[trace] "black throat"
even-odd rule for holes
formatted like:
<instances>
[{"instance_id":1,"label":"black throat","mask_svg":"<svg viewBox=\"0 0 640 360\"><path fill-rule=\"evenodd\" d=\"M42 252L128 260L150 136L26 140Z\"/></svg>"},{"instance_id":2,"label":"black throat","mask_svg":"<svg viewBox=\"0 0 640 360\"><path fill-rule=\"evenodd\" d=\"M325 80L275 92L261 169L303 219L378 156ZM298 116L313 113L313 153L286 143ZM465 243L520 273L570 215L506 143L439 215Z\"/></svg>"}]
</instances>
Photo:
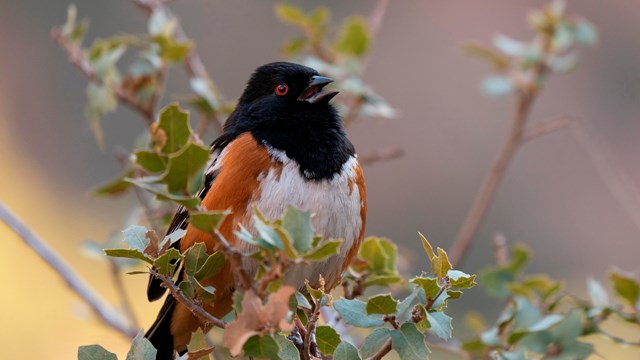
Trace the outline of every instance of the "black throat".
<instances>
[{"instance_id":1,"label":"black throat","mask_svg":"<svg viewBox=\"0 0 640 360\"><path fill-rule=\"evenodd\" d=\"M252 134L262 144L284 152L287 157L295 161L299 165L301 175L311 181L330 180L341 171L342 167L355 153L354 148L341 128L323 128L312 125L275 132L271 131L253 130Z\"/></svg>"}]
</instances>

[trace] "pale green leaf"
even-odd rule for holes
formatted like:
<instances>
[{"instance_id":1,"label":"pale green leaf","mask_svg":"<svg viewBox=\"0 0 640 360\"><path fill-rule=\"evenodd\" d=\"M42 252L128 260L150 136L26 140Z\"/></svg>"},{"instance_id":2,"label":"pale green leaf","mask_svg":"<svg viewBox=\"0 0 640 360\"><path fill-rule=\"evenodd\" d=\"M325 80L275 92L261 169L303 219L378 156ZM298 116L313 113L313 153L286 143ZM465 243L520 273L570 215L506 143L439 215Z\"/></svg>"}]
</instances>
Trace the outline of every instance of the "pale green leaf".
<instances>
[{"instance_id":1,"label":"pale green leaf","mask_svg":"<svg viewBox=\"0 0 640 360\"><path fill-rule=\"evenodd\" d=\"M340 336L333 328L329 326L322 325L316 327L316 341L319 349L322 354L327 355L333 354L336 348L341 342Z\"/></svg>"},{"instance_id":2,"label":"pale green leaf","mask_svg":"<svg viewBox=\"0 0 640 360\"><path fill-rule=\"evenodd\" d=\"M333 360L360 360L360 356L359 356L357 348L348 342L346 341L342 341L335 350L333 354Z\"/></svg>"},{"instance_id":3,"label":"pale green leaf","mask_svg":"<svg viewBox=\"0 0 640 360\"><path fill-rule=\"evenodd\" d=\"M391 331L392 343L393 348L400 356L400 360L424 360L429 358L429 350L426 345L423 334L416 328L415 324L409 322L402 325L400 329Z\"/></svg>"},{"instance_id":4,"label":"pale green leaf","mask_svg":"<svg viewBox=\"0 0 640 360\"><path fill-rule=\"evenodd\" d=\"M333 305L336 310L342 316L345 323L360 327L374 327L383 325L382 316L378 315L368 315L366 309L366 303L357 299L349 300L342 298L337 301L333 301Z\"/></svg>"},{"instance_id":5,"label":"pale green leaf","mask_svg":"<svg viewBox=\"0 0 640 360\"><path fill-rule=\"evenodd\" d=\"M105 349L99 345L87 345L85 346L80 346L78 349L78 360L117 360L116 354L110 352Z\"/></svg>"},{"instance_id":6,"label":"pale green leaf","mask_svg":"<svg viewBox=\"0 0 640 360\"><path fill-rule=\"evenodd\" d=\"M127 354L126 360L155 360L157 351L150 342L149 340L144 337L144 332L140 331L133 340L129 351Z\"/></svg>"},{"instance_id":7,"label":"pale green leaf","mask_svg":"<svg viewBox=\"0 0 640 360\"><path fill-rule=\"evenodd\" d=\"M366 337L360 349L362 358L368 359L374 355L383 345L391 336L391 330L387 328L376 328Z\"/></svg>"},{"instance_id":8,"label":"pale green leaf","mask_svg":"<svg viewBox=\"0 0 640 360\"><path fill-rule=\"evenodd\" d=\"M366 305L366 309L367 315L375 314L379 314L386 315L395 314L397 309L398 301L394 299L390 294L379 294L381 295L376 295L369 298Z\"/></svg>"},{"instance_id":9,"label":"pale green leaf","mask_svg":"<svg viewBox=\"0 0 640 360\"><path fill-rule=\"evenodd\" d=\"M435 312L431 313L427 313L427 318L431 326L431 330L439 337L444 340L450 339L452 334L452 318L448 316L442 312Z\"/></svg>"}]
</instances>

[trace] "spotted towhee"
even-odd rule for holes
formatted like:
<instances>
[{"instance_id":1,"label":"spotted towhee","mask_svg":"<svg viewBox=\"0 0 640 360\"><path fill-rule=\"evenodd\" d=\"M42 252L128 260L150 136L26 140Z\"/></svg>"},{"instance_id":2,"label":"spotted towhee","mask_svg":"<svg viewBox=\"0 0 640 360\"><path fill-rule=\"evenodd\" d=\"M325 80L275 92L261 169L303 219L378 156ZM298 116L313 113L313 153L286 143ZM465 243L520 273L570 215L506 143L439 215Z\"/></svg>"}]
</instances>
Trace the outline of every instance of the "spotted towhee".
<instances>
[{"instance_id":1,"label":"spotted towhee","mask_svg":"<svg viewBox=\"0 0 640 360\"><path fill-rule=\"evenodd\" d=\"M339 283L341 275L357 252L364 235L367 209L364 177L353 146L347 138L338 113L329 102L338 92L321 91L334 80L321 76L313 69L293 63L277 62L261 66L253 73L234 111L225 123L223 134L212 143L213 160L206 172L205 185L200 194L203 207L208 210L231 210L231 214L224 221L220 228L221 234L240 251L250 251L250 244L236 239L235 232L241 225L252 230L253 204L270 220L279 218L289 205L313 212L312 220L315 232L327 238L343 238L339 254L331 256L322 262L294 268L283 275L286 283L302 289L306 278L315 286L320 274L326 280L326 288L331 289ZM184 352L192 334L200 324L190 311L168 295L156 320L145 335L158 350L157 359L172 359L174 351ZM232 310L232 295L236 286L229 262L225 262L223 270L205 283L216 288L216 300L204 308L213 315L221 318ZM217 237L190 226L186 209L178 209L168 233L180 228L186 229L186 234L177 245L182 252L197 242L206 243L209 253L219 249ZM165 291L158 280L151 276L147 292L150 301L159 299ZM250 275L255 273L255 264L244 262L245 269Z\"/></svg>"}]
</instances>

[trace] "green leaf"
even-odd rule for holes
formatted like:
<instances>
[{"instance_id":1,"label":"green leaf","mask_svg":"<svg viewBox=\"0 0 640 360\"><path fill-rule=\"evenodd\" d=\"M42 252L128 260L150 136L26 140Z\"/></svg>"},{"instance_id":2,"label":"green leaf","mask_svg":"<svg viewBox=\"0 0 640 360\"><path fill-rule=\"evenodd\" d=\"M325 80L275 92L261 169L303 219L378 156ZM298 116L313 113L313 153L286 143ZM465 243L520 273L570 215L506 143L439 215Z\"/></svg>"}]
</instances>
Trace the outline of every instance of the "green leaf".
<instances>
[{"instance_id":1,"label":"green leaf","mask_svg":"<svg viewBox=\"0 0 640 360\"><path fill-rule=\"evenodd\" d=\"M140 331L133 340L129 351L127 354L126 360L155 360L157 351L150 342L149 340L144 337L144 332Z\"/></svg>"},{"instance_id":2,"label":"green leaf","mask_svg":"<svg viewBox=\"0 0 640 360\"><path fill-rule=\"evenodd\" d=\"M305 26L307 22L306 16L299 8L288 4L280 3L275 5L275 12L280 21L293 25L300 26Z\"/></svg>"},{"instance_id":3,"label":"green leaf","mask_svg":"<svg viewBox=\"0 0 640 360\"><path fill-rule=\"evenodd\" d=\"M184 60L189 52L193 46L193 43L189 41L176 41L175 37L165 36L155 36L151 39L160 47L160 57L167 62L171 63L180 62Z\"/></svg>"},{"instance_id":4,"label":"green leaf","mask_svg":"<svg viewBox=\"0 0 640 360\"><path fill-rule=\"evenodd\" d=\"M376 328L366 337L363 344L360 349L362 358L367 359L371 358L382 346L391 336L391 330L387 328Z\"/></svg>"},{"instance_id":5,"label":"green leaf","mask_svg":"<svg viewBox=\"0 0 640 360\"><path fill-rule=\"evenodd\" d=\"M171 154L183 148L187 143L192 132L189 126L189 113L181 109L177 103L174 103L161 110L156 131L160 129L163 130L166 136L166 140L162 148L162 152L166 154Z\"/></svg>"},{"instance_id":6,"label":"green leaf","mask_svg":"<svg viewBox=\"0 0 640 360\"><path fill-rule=\"evenodd\" d=\"M458 270L448 270L447 276L449 277L451 286L458 289L465 289L474 287L476 285L475 281L476 275L470 275Z\"/></svg>"},{"instance_id":7,"label":"green leaf","mask_svg":"<svg viewBox=\"0 0 640 360\"><path fill-rule=\"evenodd\" d=\"M433 248L432 246L427 239L422 233L418 232L419 235L421 239L422 244L424 249L427 254L430 261L436 256L433 250Z\"/></svg>"},{"instance_id":8,"label":"green leaf","mask_svg":"<svg viewBox=\"0 0 640 360\"><path fill-rule=\"evenodd\" d=\"M339 334L331 327L322 325L316 328L316 341L319 349L322 354L327 355L333 354L336 348L341 342Z\"/></svg>"},{"instance_id":9,"label":"green leaf","mask_svg":"<svg viewBox=\"0 0 640 360\"><path fill-rule=\"evenodd\" d=\"M340 34L336 43L334 46L336 51L341 53L358 56L363 56L368 50L370 43L370 37L367 20L361 16L353 16L346 19L343 24Z\"/></svg>"},{"instance_id":10,"label":"green leaf","mask_svg":"<svg viewBox=\"0 0 640 360\"><path fill-rule=\"evenodd\" d=\"M577 42L586 45L592 46L596 44L598 40L598 35L595 26L585 19L581 18L576 22L574 29L574 37Z\"/></svg>"},{"instance_id":11,"label":"green leaf","mask_svg":"<svg viewBox=\"0 0 640 360\"><path fill-rule=\"evenodd\" d=\"M104 147L104 137L100 121L102 117L108 113L115 111L117 107L117 100L114 92L107 84L98 84L90 83L87 87L86 93L88 99L85 111L86 117L88 118L91 129L97 142L100 147Z\"/></svg>"},{"instance_id":12,"label":"green leaf","mask_svg":"<svg viewBox=\"0 0 640 360\"><path fill-rule=\"evenodd\" d=\"M284 360L299 360L300 356L298 351L292 341L284 337L282 334L277 333L272 335L279 347L278 358Z\"/></svg>"},{"instance_id":13,"label":"green leaf","mask_svg":"<svg viewBox=\"0 0 640 360\"><path fill-rule=\"evenodd\" d=\"M417 297L418 290L414 289L405 299L398 304L397 309L397 316L399 317L401 316L410 309L414 301Z\"/></svg>"},{"instance_id":14,"label":"green leaf","mask_svg":"<svg viewBox=\"0 0 640 360\"><path fill-rule=\"evenodd\" d=\"M429 350L425 344L424 335L420 333L414 323L405 323L399 328L401 329L391 331L392 343L393 349L397 351L401 360L423 360L429 358Z\"/></svg>"},{"instance_id":15,"label":"green leaf","mask_svg":"<svg viewBox=\"0 0 640 360\"><path fill-rule=\"evenodd\" d=\"M309 250L313 240L314 234L311 221L311 211L302 211L292 206L288 206L282 218L282 226L289 235L296 250L303 253Z\"/></svg>"},{"instance_id":16,"label":"green leaf","mask_svg":"<svg viewBox=\"0 0 640 360\"><path fill-rule=\"evenodd\" d=\"M195 274L195 278L199 281L209 278L219 273L224 265L225 259L224 253L220 251L217 251L211 255L209 255L203 265L199 268Z\"/></svg>"},{"instance_id":17,"label":"green leaf","mask_svg":"<svg viewBox=\"0 0 640 360\"><path fill-rule=\"evenodd\" d=\"M382 316L374 315L368 315L366 309L366 303L357 299L349 300L342 298L332 303L337 312L342 316L345 323L360 327L374 327L383 325Z\"/></svg>"},{"instance_id":18,"label":"green leaf","mask_svg":"<svg viewBox=\"0 0 640 360\"><path fill-rule=\"evenodd\" d=\"M190 276L194 276L197 272L205 263L208 260L209 256L207 253L207 248L205 244L200 242L194 244L191 248L189 248L185 257L185 272Z\"/></svg>"},{"instance_id":19,"label":"green leaf","mask_svg":"<svg viewBox=\"0 0 640 360\"><path fill-rule=\"evenodd\" d=\"M146 235L148 231L147 227L142 226L138 226L134 225L129 227L123 231L124 237L124 241L133 249L143 252L145 248L146 248L150 241Z\"/></svg>"},{"instance_id":20,"label":"green leaf","mask_svg":"<svg viewBox=\"0 0 640 360\"><path fill-rule=\"evenodd\" d=\"M474 43L468 43L470 44L465 44L464 49L466 53L477 58L485 60L491 63L496 69L500 70L504 70L508 69L510 62L509 57L483 45Z\"/></svg>"},{"instance_id":21,"label":"green leaf","mask_svg":"<svg viewBox=\"0 0 640 360\"><path fill-rule=\"evenodd\" d=\"M280 349L275 339L270 335L254 335L247 340L243 346L244 351L246 356L251 356L259 358L263 358L278 359L278 353Z\"/></svg>"},{"instance_id":22,"label":"green leaf","mask_svg":"<svg viewBox=\"0 0 640 360\"><path fill-rule=\"evenodd\" d=\"M434 312L432 313L427 313L427 318L431 326L431 330L439 337L444 340L448 340L451 336L452 332L452 318L451 318L442 312Z\"/></svg>"},{"instance_id":23,"label":"green leaf","mask_svg":"<svg viewBox=\"0 0 640 360\"><path fill-rule=\"evenodd\" d=\"M528 46L527 44L513 39L501 34L494 36L492 40L494 45L501 51L505 54L512 57L522 57L527 52Z\"/></svg>"},{"instance_id":24,"label":"green leaf","mask_svg":"<svg viewBox=\"0 0 640 360\"><path fill-rule=\"evenodd\" d=\"M192 286L193 286L199 300L206 304L215 300L215 293L216 289L212 286L203 286L197 279L193 278L191 280Z\"/></svg>"},{"instance_id":25,"label":"green leaf","mask_svg":"<svg viewBox=\"0 0 640 360\"><path fill-rule=\"evenodd\" d=\"M101 184L97 185L95 189L92 190L92 193L97 196L114 196L123 195L133 185L124 179L134 175L133 169L128 169L122 174L116 178L107 181Z\"/></svg>"},{"instance_id":26,"label":"green leaf","mask_svg":"<svg viewBox=\"0 0 640 360\"><path fill-rule=\"evenodd\" d=\"M206 340L206 336L200 327L191 334L191 338L187 347L189 352L183 355L185 356L184 360L209 360L210 358L206 350L209 350L210 353L214 349L209 347ZM205 352L206 354L200 357L195 357L191 355L194 352ZM180 357L178 360L182 360Z\"/></svg>"},{"instance_id":27,"label":"green leaf","mask_svg":"<svg viewBox=\"0 0 640 360\"><path fill-rule=\"evenodd\" d=\"M488 95L493 96L501 96L506 95L514 91L515 87L512 81L509 77L503 76L489 76L484 79L481 86L483 92Z\"/></svg>"},{"instance_id":28,"label":"green leaf","mask_svg":"<svg viewBox=\"0 0 640 360\"><path fill-rule=\"evenodd\" d=\"M359 356L357 348L348 342L346 341L342 341L335 350L333 354L333 360L360 360L360 356Z\"/></svg>"},{"instance_id":29,"label":"green leaf","mask_svg":"<svg viewBox=\"0 0 640 360\"><path fill-rule=\"evenodd\" d=\"M193 286L190 281L184 280L183 279L178 286L181 291L187 298L192 299L195 297L195 290Z\"/></svg>"},{"instance_id":30,"label":"green leaf","mask_svg":"<svg viewBox=\"0 0 640 360\"><path fill-rule=\"evenodd\" d=\"M397 247L388 239L373 237L368 237L363 242L359 250L358 256L365 262L368 269L375 274L389 274L393 275L397 274L396 260L397 258Z\"/></svg>"},{"instance_id":31,"label":"green leaf","mask_svg":"<svg viewBox=\"0 0 640 360\"><path fill-rule=\"evenodd\" d=\"M165 170L168 160L168 159L165 155L161 155L155 152L150 151L146 150L139 150L134 153L134 162L139 165L145 170L149 172L162 172Z\"/></svg>"},{"instance_id":32,"label":"green leaf","mask_svg":"<svg viewBox=\"0 0 640 360\"><path fill-rule=\"evenodd\" d=\"M151 35L173 36L177 26L177 22L175 18L171 17L165 9L160 7L155 7L149 17L147 27L148 25L148 33Z\"/></svg>"},{"instance_id":33,"label":"green leaf","mask_svg":"<svg viewBox=\"0 0 640 360\"><path fill-rule=\"evenodd\" d=\"M366 305L366 309L367 315L375 314L379 314L386 315L395 314L397 309L398 301L394 299L390 294L379 294L381 295L376 295L369 298Z\"/></svg>"},{"instance_id":34,"label":"green leaf","mask_svg":"<svg viewBox=\"0 0 640 360\"><path fill-rule=\"evenodd\" d=\"M138 250L132 249L105 249L104 252L106 256L122 258L137 259L142 260L150 264L153 264L153 260L148 257L142 252Z\"/></svg>"},{"instance_id":35,"label":"green leaf","mask_svg":"<svg viewBox=\"0 0 640 360\"><path fill-rule=\"evenodd\" d=\"M110 352L105 349L99 345L87 345L85 346L80 346L78 349L78 360L117 360L116 354Z\"/></svg>"},{"instance_id":36,"label":"green leaf","mask_svg":"<svg viewBox=\"0 0 640 360\"><path fill-rule=\"evenodd\" d=\"M304 295L298 291L296 291L295 296L297 304L297 306L303 308L311 310L313 308L312 307L305 295Z\"/></svg>"},{"instance_id":37,"label":"green leaf","mask_svg":"<svg viewBox=\"0 0 640 360\"><path fill-rule=\"evenodd\" d=\"M593 278L587 278L587 284L589 296L594 307L604 308L609 306L610 304L609 296L606 290L602 285L602 284Z\"/></svg>"},{"instance_id":38,"label":"green leaf","mask_svg":"<svg viewBox=\"0 0 640 360\"><path fill-rule=\"evenodd\" d=\"M593 345L580 342L576 339L583 333L583 317L582 310L578 309L573 309L567 314L561 322L552 329L550 331L554 339L554 342L559 344L562 351L562 359L584 359L594 352Z\"/></svg>"},{"instance_id":39,"label":"green leaf","mask_svg":"<svg viewBox=\"0 0 640 360\"><path fill-rule=\"evenodd\" d=\"M182 258L182 254L177 249L171 248L153 262L154 266L160 274L166 275L168 276L172 276L174 272L177 265L175 261Z\"/></svg>"},{"instance_id":40,"label":"green leaf","mask_svg":"<svg viewBox=\"0 0 640 360\"><path fill-rule=\"evenodd\" d=\"M297 54L303 50L307 46L308 42L307 37L298 37L291 39L285 43L282 47L281 51L285 57L291 57Z\"/></svg>"},{"instance_id":41,"label":"green leaf","mask_svg":"<svg viewBox=\"0 0 640 360\"><path fill-rule=\"evenodd\" d=\"M160 180L167 185L169 192L176 193L188 193L189 188L191 183L201 169L206 165L209 160L210 154L209 148L189 141L182 149L175 153L169 155L168 159L168 164L165 171L161 176Z\"/></svg>"},{"instance_id":42,"label":"green leaf","mask_svg":"<svg viewBox=\"0 0 640 360\"><path fill-rule=\"evenodd\" d=\"M226 216L230 214L230 211L204 211L202 212L198 211L190 212L189 217L190 215L189 223L196 228L207 233L213 234L218 227L219 227Z\"/></svg>"},{"instance_id":43,"label":"green leaf","mask_svg":"<svg viewBox=\"0 0 640 360\"><path fill-rule=\"evenodd\" d=\"M145 181L138 179L134 179L128 178L124 180L129 182L151 193L155 194L157 198L161 200L172 201L184 206L189 209L193 209L197 208L200 204L200 199L196 197L179 195L169 193L165 184L152 184Z\"/></svg>"},{"instance_id":44,"label":"green leaf","mask_svg":"<svg viewBox=\"0 0 640 360\"><path fill-rule=\"evenodd\" d=\"M177 241L184 237L186 234L186 230L184 229L179 228L164 237L159 246L162 250L165 246L169 246L173 244Z\"/></svg>"},{"instance_id":45,"label":"green leaf","mask_svg":"<svg viewBox=\"0 0 640 360\"><path fill-rule=\"evenodd\" d=\"M432 277L417 277L410 280L413 283L421 287L424 291L427 297L431 299L435 298L440 289L440 285L438 283L437 279Z\"/></svg>"},{"instance_id":46,"label":"green leaf","mask_svg":"<svg viewBox=\"0 0 640 360\"><path fill-rule=\"evenodd\" d=\"M320 247L314 249L307 254L302 257L306 260L315 261L321 261L333 255L338 254L341 245L343 241L340 239L333 239L324 242Z\"/></svg>"},{"instance_id":47,"label":"green leaf","mask_svg":"<svg viewBox=\"0 0 640 360\"><path fill-rule=\"evenodd\" d=\"M394 284L402 283L403 279L400 275L371 275L367 276L363 284L366 287L374 285L384 286L388 286Z\"/></svg>"},{"instance_id":48,"label":"green leaf","mask_svg":"<svg viewBox=\"0 0 640 360\"><path fill-rule=\"evenodd\" d=\"M613 284L613 287L618 296L627 301L632 308L635 308L637 304L640 297L640 285L636 279L634 279L632 275L626 274L619 270L616 270L610 274L610 280Z\"/></svg>"}]
</instances>

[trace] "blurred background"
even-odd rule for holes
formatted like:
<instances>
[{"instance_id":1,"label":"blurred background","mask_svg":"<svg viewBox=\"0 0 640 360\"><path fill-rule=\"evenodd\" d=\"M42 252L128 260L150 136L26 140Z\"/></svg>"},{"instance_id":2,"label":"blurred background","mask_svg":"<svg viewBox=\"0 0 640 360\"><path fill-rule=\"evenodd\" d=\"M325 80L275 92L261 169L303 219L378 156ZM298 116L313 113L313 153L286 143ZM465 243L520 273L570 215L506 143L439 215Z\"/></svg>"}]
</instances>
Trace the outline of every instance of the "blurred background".
<instances>
[{"instance_id":1,"label":"blurred background","mask_svg":"<svg viewBox=\"0 0 640 360\"><path fill-rule=\"evenodd\" d=\"M389 146L402 146L405 156L365 167L370 209L367 233L390 237L410 262L409 272L426 267L417 231L425 233L431 242L446 249L456 235L479 184L502 143L513 113L513 99L485 97L478 88L482 77L492 71L487 64L464 55L462 44L471 41L486 43L498 32L527 41L532 34L525 22L527 11L546 2L497 0L488 2L447 2L419 1L391 3L371 53L365 78L399 113L395 120L372 120L357 122L348 131L359 152ZM49 36L50 27L64 23L68 0L0 0L0 161L0 198L109 300L116 300L107 263L83 255L80 245L85 240L105 241L122 223L135 198L99 199L88 195L93 186L120 173L112 151L119 146L130 150L135 137L145 131L144 123L131 111L123 108L104 119L105 151L99 150L84 115L86 81ZM639 273L640 222L634 221L632 196L619 196L602 176L594 157L573 130L563 130L531 142L519 151L461 270L472 274L493 263L492 238L501 231L510 243L523 242L535 252L530 272L545 271L555 278L565 278L568 291L585 297L585 278L592 276L606 283L607 271L614 266ZM640 190L640 21L640 6L632 2L587 0L569 3L569 12L583 15L598 27L600 39L597 48L583 50L578 70L551 78L534 108L532 122L568 114L580 116L608 165L623 173L634 191ZM96 321L90 310L20 239L0 224L3 257L0 264L5 286L0 297L0 358L75 359L78 345L98 343L122 356L129 342ZM194 40L210 74L228 98L238 97L252 69L264 63L280 59L281 42L292 37L297 30L280 23L273 14L274 1L225 1L183 0L171 3L188 35ZM121 32L142 33L146 30L145 15L127 1L77 1L79 17L91 19L87 42ZM125 282L143 327L151 322L161 304L145 302L146 277L127 276ZM490 320L500 307L477 287L448 311L458 321L468 309L482 309ZM374 2L362 0L345 2L336 0L323 2L332 11L334 23L351 14L369 15ZM180 68L170 73L168 93L187 92L188 84ZM308 11L319 5L314 0L294 2ZM464 334L463 326L457 326L453 336Z\"/></svg>"}]
</instances>

